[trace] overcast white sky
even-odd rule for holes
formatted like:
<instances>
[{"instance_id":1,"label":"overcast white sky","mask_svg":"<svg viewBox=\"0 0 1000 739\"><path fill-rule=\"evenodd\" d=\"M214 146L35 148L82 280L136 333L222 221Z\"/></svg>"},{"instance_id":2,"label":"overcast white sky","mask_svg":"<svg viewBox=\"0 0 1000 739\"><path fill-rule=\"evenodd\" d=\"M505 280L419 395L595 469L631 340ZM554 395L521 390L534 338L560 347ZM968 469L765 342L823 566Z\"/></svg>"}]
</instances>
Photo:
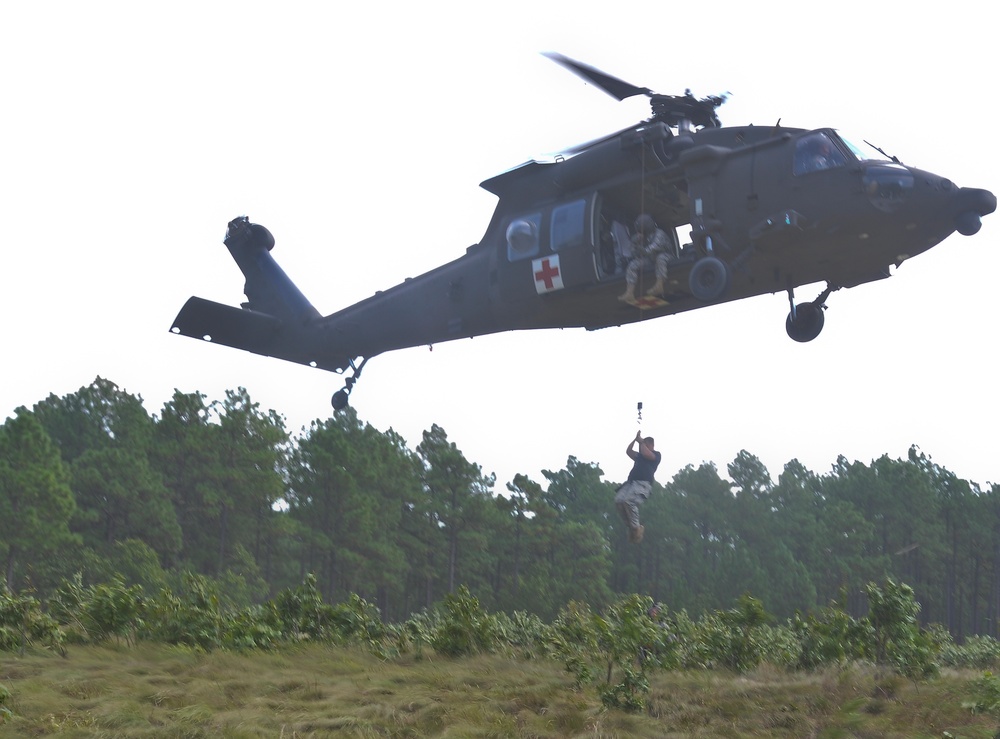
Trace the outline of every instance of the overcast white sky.
<instances>
[{"instance_id":1,"label":"overcast white sky","mask_svg":"<svg viewBox=\"0 0 1000 739\"><path fill-rule=\"evenodd\" d=\"M221 242L229 219L244 214L273 231L276 259L324 315L452 259L481 238L497 201L477 183L534 156L557 151L647 118L645 99L617 102L539 54L554 50L663 93L732 94L719 113L724 123L840 128L866 138L909 163L966 185L1000 191L1000 164L993 142L997 42L978 2L959 0L925 11L908 2L809 4L802 3L518 2L503 3L99 2L4 3L0 10L0 204L5 255L0 303L4 319L0 419L51 394L66 395L102 376L140 396L155 415L177 388L221 399L227 388L246 387L254 399L286 416L292 431L330 414L329 396L343 385L339 376L169 334L172 318L190 294L238 306L244 279ZM978 483L1000 482L996 340L1000 216L993 215L974 238L955 236L899 269L894 278L833 294L823 335L808 345L795 344L784 333L787 298L781 293L617 329L509 333L387 354L370 361L351 398L361 418L382 430L393 427L415 448L423 431L438 423L470 460L498 474L498 491L519 471L543 483L540 469L561 470L569 455L601 465L609 480L624 480L630 465L622 451L637 429L636 402L643 401L643 431L654 435L665 456L657 478L665 482L684 465L714 461L722 472L742 448L760 457L775 477L793 457L822 475L840 454L867 463L883 454L903 458L912 443L953 472ZM635 353L647 354L646 366L635 369ZM823 286L796 292L810 300Z\"/></svg>"}]
</instances>

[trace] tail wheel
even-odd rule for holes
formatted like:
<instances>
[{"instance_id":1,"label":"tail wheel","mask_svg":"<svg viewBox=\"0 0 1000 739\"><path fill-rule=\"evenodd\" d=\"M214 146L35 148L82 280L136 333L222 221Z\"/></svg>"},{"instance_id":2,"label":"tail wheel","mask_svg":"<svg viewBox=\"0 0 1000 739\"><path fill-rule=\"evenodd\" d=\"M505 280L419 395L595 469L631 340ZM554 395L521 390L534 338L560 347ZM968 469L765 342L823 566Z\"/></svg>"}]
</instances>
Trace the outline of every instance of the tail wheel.
<instances>
[{"instance_id":1,"label":"tail wheel","mask_svg":"<svg viewBox=\"0 0 1000 739\"><path fill-rule=\"evenodd\" d=\"M695 263L689 275L689 288L693 296L703 302L711 302L719 299L725 294L730 285L731 277L729 269L723 261L715 257L708 256L701 259Z\"/></svg>"}]
</instances>

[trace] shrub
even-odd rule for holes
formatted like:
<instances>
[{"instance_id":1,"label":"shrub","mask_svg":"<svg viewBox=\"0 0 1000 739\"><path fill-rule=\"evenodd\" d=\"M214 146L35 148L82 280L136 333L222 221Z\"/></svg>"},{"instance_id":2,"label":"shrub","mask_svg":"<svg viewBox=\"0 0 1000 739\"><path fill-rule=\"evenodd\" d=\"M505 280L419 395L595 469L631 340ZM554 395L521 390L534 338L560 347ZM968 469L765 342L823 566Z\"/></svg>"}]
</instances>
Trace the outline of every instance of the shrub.
<instances>
[{"instance_id":1,"label":"shrub","mask_svg":"<svg viewBox=\"0 0 1000 739\"><path fill-rule=\"evenodd\" d=\"M163 588L147 610L146 632L151 639L173 644L191 646L209 650L222 645L223 619L218 598L209 580L203 576L190 574L184 576L184 592L178 596L168 588Z\"/></svg>"},{"instance_id":2,"label":"shrub","mask_svg":"<svg viewBox=\"0 0 1000 739\"><path fill-rule=\"evenodd\" d=\"M462 585L456 594L448 594L439 608L439 620L431 638L431 645L437 652L452 657L484 652L491 653L496 651L498 630L496 620L482 609L477 598L471 595L467 587Z\"/></svg>"},{"instance_id":3,"label":"shrub","mask_svg":"<svg viewBox=\"0 0 1000 739\"><path fill-rule=\"evenodd\" d=\"M77 573L72 580L64 580L50 599L48 605L49 611L58 622L67 628L74 641L100 643L111 638L124 639L126 643L134 644L142 628L146 605L142 587L138 585L127 587L121 575L114 576L111 582L87 587L83 586L81 574Z\"/></svg>"},{"instance_id":4,"label":"shrub","mask_svg":"<svg viewBox=\"0 0 1000 739\"><path fill-rule=\"evenodd\" d=\"M605 677L597 686L598 695L605 706L627 710L639 710L643 708L649 688L646 670L661 664L659 655L670 649L669 632L648 616L652 600L646 596L630 595L613 603L601 614L594 614L585 604L571 603L561 611L553 625L551 640L554 653L563 660L566 670L573 675L577 687L590 682L600 673Z\"/></svg>"},{"instance_id":5,"label":"shrub","mask_svg":"<svg viewBox=\"0 0 1000 739\"><path fill-rule=\"evenodd\" d=\"M554 654L564 662L565 669L574 676L574 687L578 689L592 680L594 676L589 657L596 654L598 650L597 632L594 626L594 616L587 604L573 601L560 611L553 625L553 633L551 637L551 647Z\"/></svg>"},{"instance_id":6,"label":"shrub","mask_svg":"<svg viewBox=\"0 0 1000 739\"><path fill-rule=\"evenodd\" d=\"M387 645L388 630L382 621L377 607L367 602L356 594L352 594L349 600L330 609L330 624L338 641L359 643L383 659L391 655Z\"/></svg>"},{"instance_id":7,"label":"shrub","mask_svg":"<svg viewBox=\"0 0 1000 739\"><path fill-rule=\"evenodd\" d=\"M322 640L329 639L331 626L334 616L332 607L324 603L316 584L315 577L311 572L297 588L283 590L272 601L279 630L288 638Z\"/></svg>"},{"instance_id":8,"label":"shrub","mask_svg":"<svg viewBox=\"0 0 1000 739\"><path fill-rule=\"evenodd\" d=\"M549 654L551 641L552 628L541 620L538 616L520 611L516 611L512 614L499 613L494 616L497 630L497 640L500 645L505 645L512 654L523 659L531 659Z\"/></svg>"},{"instance_id":9,"label":"shrub","mask_svg":"<svg viewBox=\"0 0 1000 739\"><path fill-rule=\"evenodd\" d=\"M128 643L135 644L135 634L142 628L145 605L141 587L137 586L127 587L119 575L112 583L97 585L92 588L90 601L85 604L83 615L89 633L95 642L100 642L110 638L123 639Z\"/></svg>"},{"instance_id":10,"label":"shrub","mask_svg":"<svg viewBox=\"0 0 1000 739\"><path fill-rule=\"evenodd\" d=\"M828 607L820 610L817 614L795 615L790 626L800 645L797 666L804 669L813 669L821 666L840 664L850 660L863 658L872 639L869 626L858 622L840 608Z\"/></svg>"},{"instance_id":11,"label":"shrub","mask_svg":"<svg viewBox=\"0 0 1000 739\"><path fill-rule=\"evenodd\" d=\"M871 626L872 642L872 653L877 664L889 665L899 674L916 679L929 677L936 673L938 668L935 657L940 648L932 633L918 628L917 617L920 607L910 586L887 579L882 587L870 582L866 587L869 603L869 613L865 620Z\"/></svg>"},{"instance_id":12,"label":"shrub","mask_svg":"<svg viewBox=\"0 0 1000 739\"><path fill-rule=\"evenodd\" d=\"M982 670L996 668L1000 663L1000 641L992 637L986 636L974 636L967 638L962 646L955 644L946 632L937 636L937 640L943 645L939 657L941 664L952 667L978 669Z\"/></svg>"},{"instance_id":13,"label":"shrub","mask_svg":"<svg viewBox=\"0 0 1000 739\"><path fill-rule=\"evenodd\" d=\"M28 594L16 595L10 593L4 585L0 585L0 651L24 651L28 646L37 645L53 649L64 655L64 635L55 619L44 613L38 600Z\"/></svg>"},{"instance_id":14,"label":"shrub","mask_svg":"<svg viewBox=\"0 0 1000 739\"><path fill-rule=\"evenodd\" d=\"M705 614L697 623L690 637L700 643L695 651L699 664L690 666L712 667L719 666L743 673L755 668L767 657L779 654L777 646L780 642L777 633L767 625L774 618L765 611L760 601L746 594L740 597L734 609ZM783 654L779 659L788 659L787 654Z\"/></svg>"},{"instance_id":15,"label":"shrub","mask_svg":"<svg viewBox=\"0 0 1000 739\"><path fill-rule=\"evenodd\" d=\"M963 702L962 706L975 713L989 713L995 715L1000 715L1000 680L990 672L986 672L970 684L974 695L972 700Z\"/></svg>"},{"instance_id":16,"label":"shrub","mask_svg":"<svg viewBox=\"0 0 1000 739\"><path fill-rule=\"evenodd\" d=\"M222 632L220 636L221 645L226 648L239 650L252 649L272 649L282 642L284 635L275 625L273 609L269 604L248 607L228 615L222 621Z\"/></svg>"}]
</instances>

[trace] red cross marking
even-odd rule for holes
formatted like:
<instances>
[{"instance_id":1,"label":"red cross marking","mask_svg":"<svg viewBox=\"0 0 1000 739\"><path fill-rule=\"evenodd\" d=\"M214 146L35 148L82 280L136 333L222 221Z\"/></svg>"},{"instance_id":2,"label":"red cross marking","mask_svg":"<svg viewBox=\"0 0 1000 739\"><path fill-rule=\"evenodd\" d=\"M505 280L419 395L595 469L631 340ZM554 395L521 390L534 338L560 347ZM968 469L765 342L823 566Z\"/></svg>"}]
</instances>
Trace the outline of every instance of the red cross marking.
<instances>
[{"instance_id":1,"label":"red cross marking","mask_svg":"<svg viewBox=\"0 0 1000 739\"><path fill-rule=\"evenodd\" d=\"M559 275L559 268L551 266L549 259L545 258L542 262L542 266L541 270L537 271L534 276L536 281L543 281L547 290L552 290L554 287L553 279Z\"/></svg>"}]
</instances>

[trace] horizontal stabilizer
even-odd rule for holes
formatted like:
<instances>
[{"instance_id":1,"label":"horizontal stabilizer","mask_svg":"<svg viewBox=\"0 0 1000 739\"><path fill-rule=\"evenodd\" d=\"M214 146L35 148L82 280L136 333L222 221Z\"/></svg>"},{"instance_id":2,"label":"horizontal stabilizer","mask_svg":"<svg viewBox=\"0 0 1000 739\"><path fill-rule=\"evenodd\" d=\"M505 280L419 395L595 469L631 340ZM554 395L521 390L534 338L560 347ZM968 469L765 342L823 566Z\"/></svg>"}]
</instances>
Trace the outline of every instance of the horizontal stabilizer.
<instances>
[{"instance_id":1,"label":"horizontal stabilizer","mask_svg":"<svg viewBox=\"0 0 1000 739\"><path fill-rule=\"evenodd\" d=\"M171 332L178 334L253 352L267 356L272 355L283 321L267 314L233 307L192 296L185 304L173 322Z\"/></svg>"}]
</instances>

